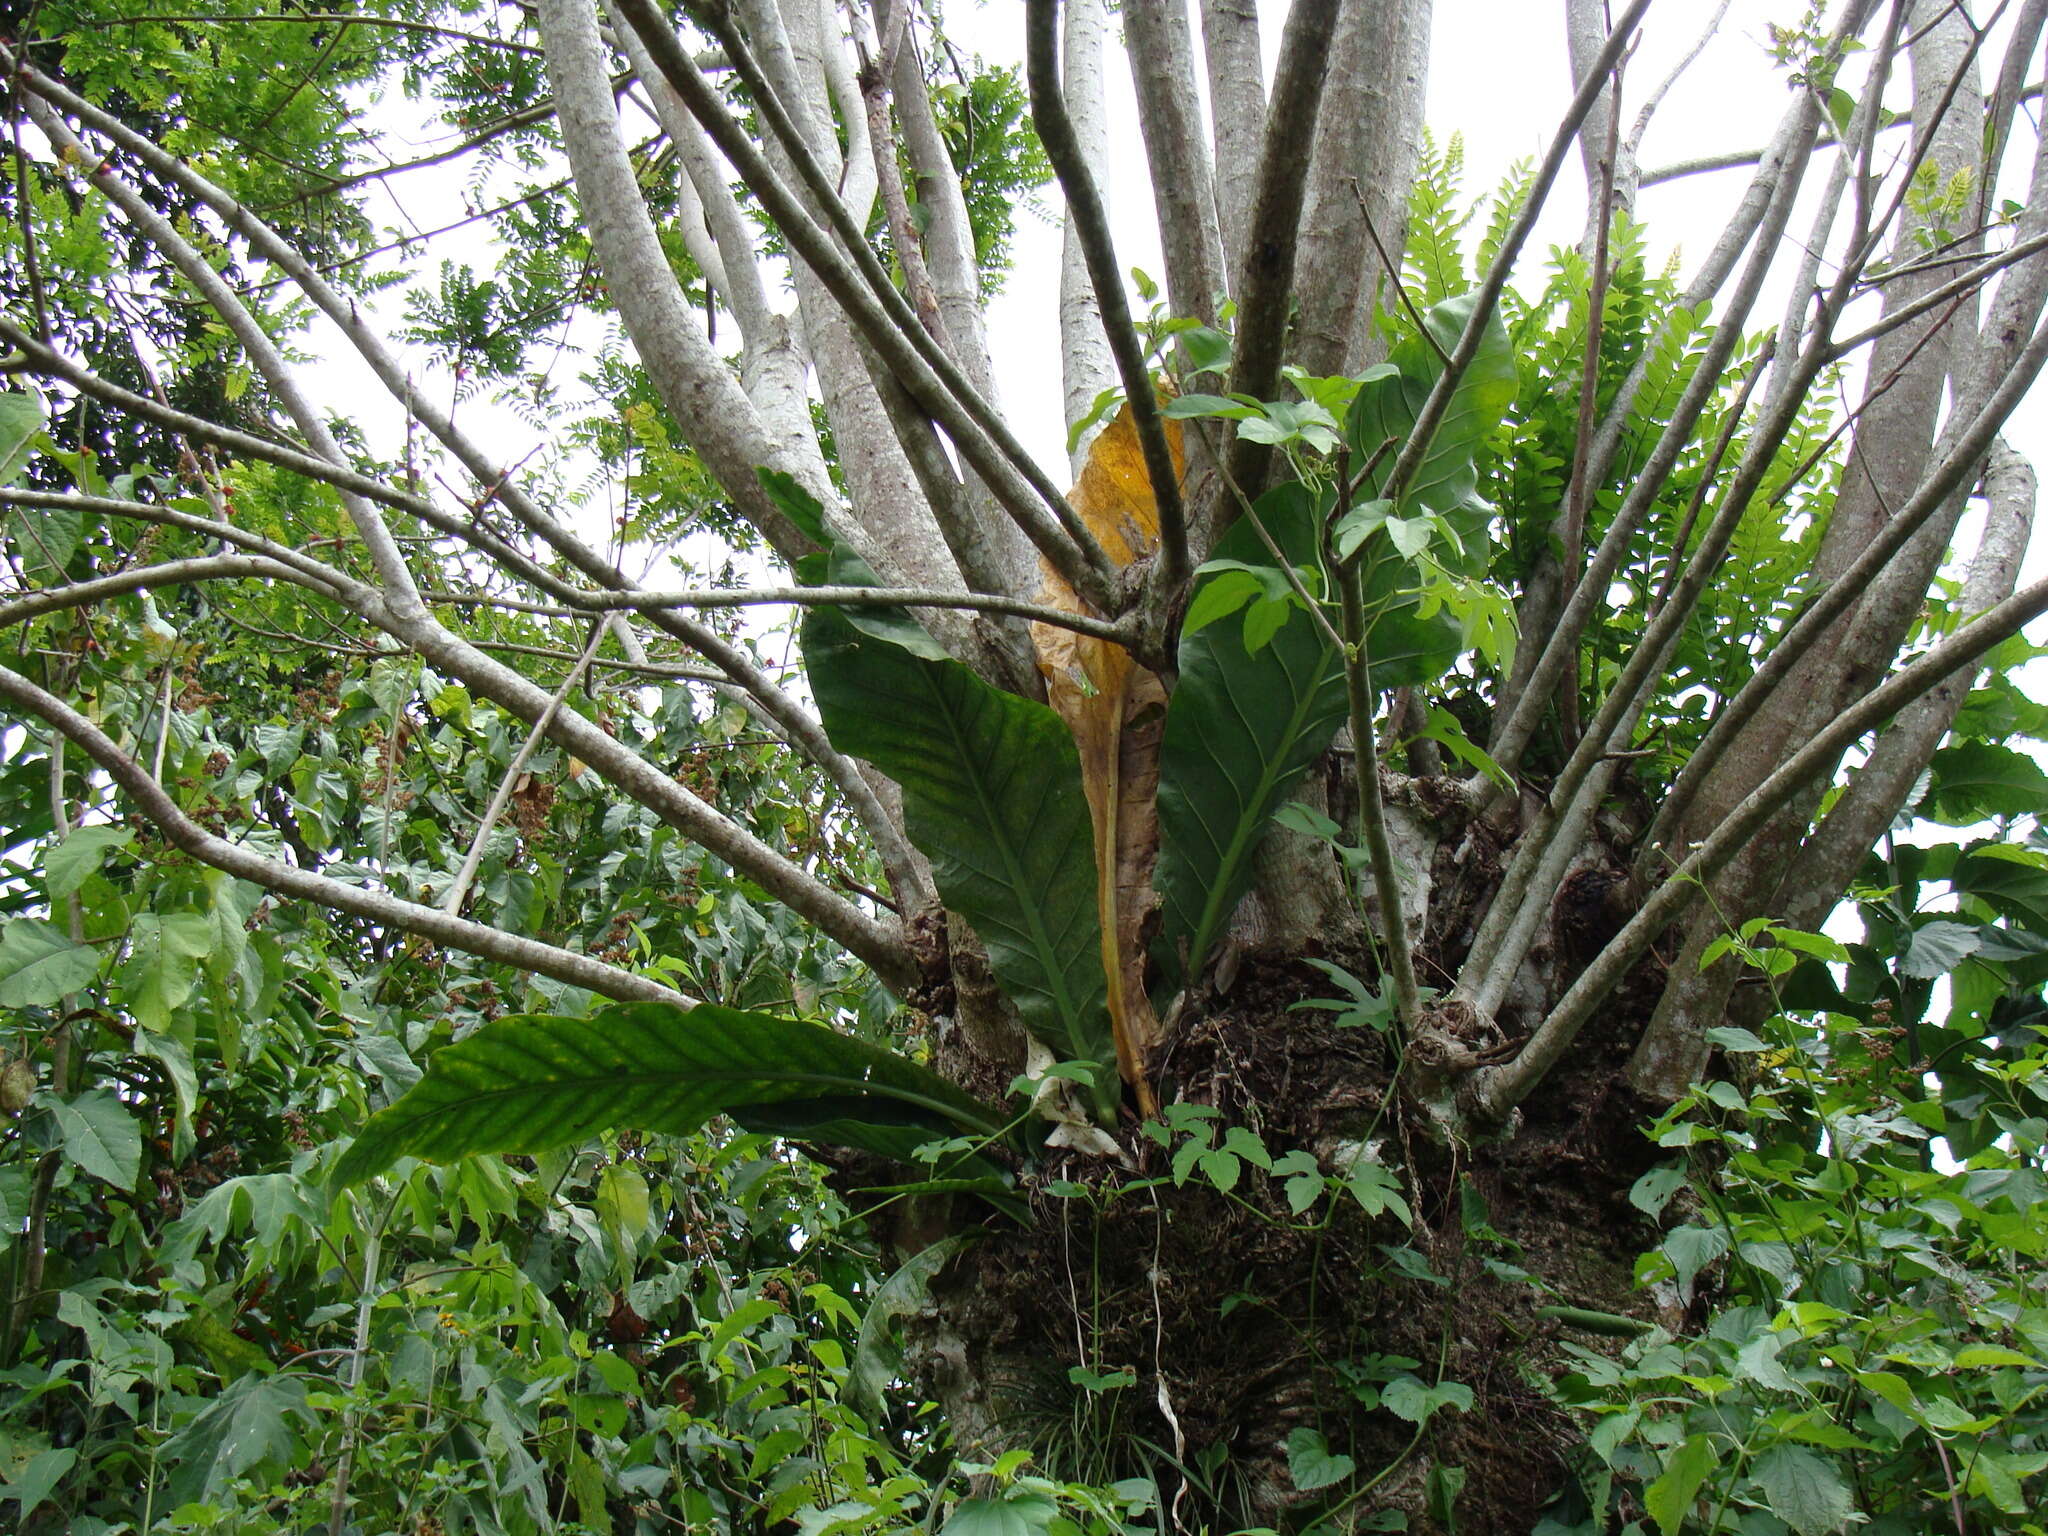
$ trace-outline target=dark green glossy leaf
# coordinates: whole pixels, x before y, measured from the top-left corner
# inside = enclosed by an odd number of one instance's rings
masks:
[[[902,786],[907,835],[930,859],[941,900],[968,920],[985,943],[992,968],[1032,1033],[1070,1059],[1114,1060],[1101,962],[1092,832],[1076,748],[1066,727],[1050,708],[991,687],[958,662],[926,658],[864,632],[837,610],[816,609],[803,622],[804,649],[819,710],[835,747],[878,767]],[[1102,1103],[1114,1092],[1106,1074],[1096,1089]]]
[[[1167,992],[1197,973],[1250,882],[1253,859],[1277,812],[1332,739],[1347,710],[1341,659],[1320,625],[1291,604],[1276,631],[1255,633],[1250,648],[1241,625],[1211,622],[1182,638],[1179,650],[1180,680],[1169,704],[1161,747],[1159,806],[1162,846],[1155,882],[1164,903],[1161,931],[1153,953]],[[1406,564],[1386,560],[1369,577],[1368,604],[1381,610],[1367,636],[1376,686],[1403,686],[1441,675],[1458,653],[1458,628],[1440,616],[1426,621],[1416,617],[1415,599],[1398,595]],[[1305,488],[1291,483],[1272,490],[1257,504],[1256,515],[1292,563],[1313,569],[1317,564],[1318,508]],[[1230,564],[1271,565],[1271,556],[1249,519],[1242,519],[1217,546],[1219,570],[1198,587],[1191,612],[1202,608],[1208,585],[1239,576]]]
[[[1984,741],[1967,741],[1936,752],[1930,763],[1932,786],[1920,808],[1922,814],[1950,825],[1961,825],[1995,816],[2015,816],[2038,812],[2048,805],[2048,773],[2031,757],[2015,749]]]
[[[962,1132],[995,1135],[1002,1123],[994,1113],[920,1065],[893,1052],[820,1026],[706,1005],[687,1010],[660,1002],[610,1005],[586,1020],[537,1014],[500,1019],[436,1053],[421,1083],[368,1122],[333,1172],[338,1184],[360,1183],[406,1155],[447,1162],[482,1152],[536,1153],[583,1141],[608,1128],[686,1134],[722,1112],[751,1127],[905,1156],[912,1146]]]
[[[1518,385],[1517,364],[1505,329],[1497,313],[1486,324],[1477,354],[1457,383],[1428,449],[1402,496],[1402,515],[1430,510],[1447,516],[1464,548],[1462,553],[1443,550],[1444,563],[1469,575],[1485,570],[1484,539],[1490,509],[1475,501],[1477,453],[1515,399]],[[1389,439],[1396,445],[1381,456],[1363,491],[1368,500],[1378,497],[1443,365],[1436,349],[1413,338],[1398,347],[1389,363],[1369,371],[1347,418],[1347,434],[1359,463],[1369,462]],[[1425,315],[1425,328],[1446,353],[1454,349],[1478,298],[1476,291],[1444,299]]]

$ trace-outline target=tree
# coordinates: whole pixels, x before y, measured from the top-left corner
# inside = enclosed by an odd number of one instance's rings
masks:
[[[779,1319],[866,1307],[866,1384],[914,1382],[982,1480],[951,1518],[1046,1526],[1056,1508],[1003,1454],[1027,1448],[1099,1522],[1124,1518],[1076,1488],[1144,1476],[1175,1523],[1527,1530],[1579,1463],[1560,1328],[1614,1338],[1696,1322],[1717,1259],[1758,1285],[1769,1198],[1694,1222],[1668,1149],[1694,1144],[1765,1189],[1760,1144],[1685,1118],[1700,1105],[1781,1118],[1783,1085],[1904,1038],[1877,1102],[2006,1175],[2005,1254],[2042,1194],[2023,1063],[2048,930],[2035,848],[1989,841],[1930,860],[1892,838],[1903,816],[1964,823],[2040,810],[2039,710],[2009,681],[2048,585],[2018,586],[2035,474],[1998,433],[2048,357],[2048,147],[2018,200],[1997,191],[2048,7],[1853,0],[1773,30],[1787,104],[1723,236],[1692,272],[1645,263],[1629,54],[1650,4],[1565,6],[1578,91],[1544,158],[1501,188],[1475,238],[1456,153],[1421,133],[1428,1],[1295,0],[1268,78],[1251,5],[1151,3],[1121,8],[1166,261],[1132,301],[1101,197],[1106,18],[1097,0],[1028,0],[1023,75],[959,58],[930,7],[576,0],[177,14],[102,0],[44,0],[3,44],[13,128],[0,430],[16,652],[0,667],[18,896],[0,951],[14,1034],[9,1358],[92,1360],[94,1415],[196,1369],[174,1439],[136,1438],[130,1478],[200,1509],[251,1468],[290,1468],[263,1507],[274,1522],[648,1520],[641,1454],[582,1379],[639,1402],[684,1379],[645,1350],[492,1378],[581,1304],[618,1339],[699,1347],[683,1395],[777,1393],[750,1471],[681,1518],[846,1529],[903,1518],[902,1459],[937,1454],[932,1429],[802,1384],[848,1367]],[[1006,425],[982,317],[1018,200],[1052,180],[1068,221],[1059,306],[1073,490]],[[416,1450],[431,1508],[355,1472],[409,1422],[394,1339],[430,1240],[463,1247],[464,1305],[508,1322],[447,1357],[480,1409]],[[367,197],[409,172],[390,144],[408,111],[461,133],[413,165],[465,158],[487,269],[449,255],[389,335],[368,313],[427,237],[382,244]],[[1634,1403],[1606,1419],[1590,1531],[1615,1507],[1681,1529],[1730,1431]],[[1736,1454],[1721,1505],[1821,1531],[1851,1514],[1837,1441],[1781,1415]],[[693,1243],[687,1179],[650,1204],[648,1146],[747,1215],[693,1334],[632,1281],[651,1232]],[[323,1242],[360,1304],[276,1325],[276,1348],[334,1356],[318,1390],[229,1344],[263,1266]],[[68,1209],[159,1269],[180,1333],[120,1334],[54,1225]],[[226,1119],[274,1160],[161,1225],[130,1199],[146,1167],[169,1201]],[[744,1281],[838,1200],[865,1221],[873,1270]],[[559,1293],[491,1235],[574,1208],[591,1267]],[[1529,233],[1574,149],[1593,189],[1582,243],[1530,278]],[[2039,1426],[1947,1489],[2017,1516]],[[1857,1494],[1910,1523],[1935,1474],[1908,1460]],[[389,399],[329,389],[305,335],[350,354]],[[1799,1146],[1840,1176],[1842,1110],[1824,1097]],[[1925,1415],[1938,1394],[1863,1373],[1841,1392]],[[767,1470],[812,1442],[851,1502]],[[533,425],[516,450],[470,426],[487,392]],[[1983,1369],[2039,1370],[2020,1305]],[[1869,930],[1852,952],[1817,930],[1853,884]],[[737,613],[798,610],[795,667]],[[15,1478],[69,1476],[75,1428]],[[433,1458],[473,1442],[489,1498]],[[450,399],[418,381],[401,343],[448,366]],[[279,1437],[339,1408],[317,1456]],[[1961,917],[1898,893],[1946,879]],[[1932,978],[1956,970],[1950,1013],[1930,1023]]]

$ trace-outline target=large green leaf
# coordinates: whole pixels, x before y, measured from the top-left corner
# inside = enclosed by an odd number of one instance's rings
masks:
[[[1803,1536],[1820,1536],[1841,1530],[1855,1512],[1854,1496],[1834,1461],[1802,1446],[1782,1442],[1759,1457],[1753,1469],[1771,1511]]]
[[[129,933],[130,955],[120,974],[127,986],[129,1008],[143,1028],[156,1031],[169,1029],[174,1012],[188,1000],[196,984],[200,962],[213,949],[213,929],[206,914],[185,912],[166,915],[140,914],[134,919]]]
[[[903,1263],[876,1291],[863,1318],[856,1350],[850,1364],[844,1395],[858,1410],[879,1416],[882,1406],[882,1395],[903,1364],[904,1352],[899,1336],[902,1319],[927,1306],[931,1284],[950,1259],[976,1238],[974,1233],[958,1233],[932,1243]]]
[[[141,1146],[140,1130],[132,1113],[115,1094],[104,1090],[91,1090],[68,1101],[58,1099],[49,1104],[67,1159],[89,1174],[122,1189],[132,1189],[140,1172]]]
[[[902,786],[907,835],[931,859],[938,893],[947,906],[965,917],[985,943],[992,968],[1031,1032],[1071,1058],[1108,1064],[1114,1059],[1101,959],[1092,831],[1075,744],[1053,710],[986,684],[960,663],[921,655],[858,627],[839,611],[819,607],[806,616],[802,635],[812,689],[828,733],[838,749],[871,763]],[[1114,1101],[1113,1069],[1106,1067],[1096,1083],[1099,1107]]]
[[[250,1373],[239,1378],[218,1394],[197,1416],[166,1443],[163,1451],[176,1468],[169,1481],[170,1498],[183,1503],[201,1498],[262,1463],[289,1463],[298,1441],[293,1423],[308,1418],[305,1383],[293,1376]]]
[[[1250,884],[1254,856],[1281,805],[1328,746],[1347,710],[1341,658],[1321,628],[1297,610],[1263,643],[1249,650],[1240,623],[1219,620],[1182,637],[1179,649],[1180,680],[1168,706],[1162,742],[1158,803],[1162,847],[1154,881],[1163,899],[1163,922],[1153,951],[1166,992],[1195,975]],[[1403,686],[1438,677],[1458,655],[1459,631],[1446,617],[1419,618],[1415,598],[1399,591],[1407,563],[1385,561],[1368,575],[1367,607],[1378,612],[1367,637],[1375,686]],[[1320,511],[1314,498],[1299,484],[1287,484],[1260,498],[1255,514],[1293,564],[1315,569]],[[1218,560],[1271,566],[1271,555],[1246,517],[1217,545]],[[1233,575],[1226,569],[1196,588],[1196,605],[1209,584]]]
[[[1993,817],[2009,817],[2037,813],[2048,804],[2048,773],[2031,756],[2010,747],[1987,741],[1965,741],[1935,752],[1930,762],[1931,785],[1919,808],[1920,814],[1950,825],[1963,825]]]
[[[333,1173],[343,1186],[367,1179],[406,1155],[446,1162],[481,1152],[539,1153],[616,1128],[684,1135],[722,1112],[753,1129],[856,1146],[903,1158],[917,1145],[958,1134],[997,1135],[1002,1118],[927,1069],[889,1050],[816,1025],[705,1005],[690,1009],[662,1003],[625,1003],[604,1008],[588,1019],[533,1014],[500,1019],[436,1053],[421,1083],[369,1120]]]
[[[24,918],[9,922],[0,933],[0,1007],[49,1006],[89,985],[99,973],[99,954],[90,947],[72,942],[51,925],[40,920]]]

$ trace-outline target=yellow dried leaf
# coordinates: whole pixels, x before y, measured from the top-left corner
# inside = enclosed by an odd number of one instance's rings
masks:
[[[1157,676],[1135,664],[1125,649],[1103,641],[1044,625],[1032,626],[1050,704],[1068,724],[1077,744],[1094,830],[1105,972],[1120,1072],[1136,1091],[1141,1111],[1150,1116],[1158,1109],[1142,1064],[1158,1039],[1158,1023],[1144,989],[1141,931],[1152,902],[1151,877],[1158,846],[1155,796],[1166,693]],[[1157,509],[1128,404],[1095,439],[1069,501],[1113,561],[1121,567],[1150,552],[1157,540]],[[1078,614],[1087,610],[1065,581],[1047,568],[1040,602]],[[1184,473],[1179,423],[1166,422],[1176,473]]]

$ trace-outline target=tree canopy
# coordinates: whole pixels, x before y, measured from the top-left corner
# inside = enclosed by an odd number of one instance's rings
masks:
[[[2048,710],[2024,686],[2048,582],[2024,580],[2037,477],[2006,427],[2048,358],[2048,142],[2033,125],[2048,0],[1849,0],[1784,8],[1752,51],[1783,105],[1762,149],[1646,169],[1647,124],[1729,11],[1564,0],[1574,96],[1542,155],[1475,189],[1440,84],[1457,66],[1422,0],[1025,1],[1008,58],[981,58],[928,0],[377,0],[347,8],[39,0],[0,21],[11,142],[0,153],[0,905],[0,1503],[27,1533],[542,1531],[1117,1536],[1149,1532],[2036,1532],[2048,1461],[2048,772]],[[1059,334],[1068,463],[1026,450],[985,307],[1007,284]],[[1163,259],[1150,275],[1119,258],[1107,101],[1127,62]],[[1743,187],[1709,249],[1664,263],[1635,212],[1644,184],[1712,172]],[[1583,236],[1540,252],[1532,235],[1574,159],[1585,174]],[[1061,271],[1016,270],[1019,219],[1061,220]],[[1647,36],[1678,70],[1644,79]]]

